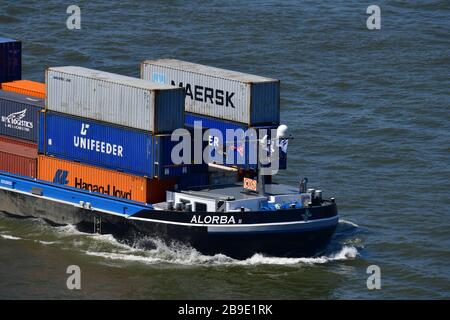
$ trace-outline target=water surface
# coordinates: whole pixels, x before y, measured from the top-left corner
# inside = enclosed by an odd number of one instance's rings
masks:
[[[276,180],[296,185],[300,177],[308,176],[311,187],[322,188],[326,197],[336,197],[341,215],[341,222],[327,252],[321,257],[305,259],[285,259],[256,256],[244,261],[236,261],[224,256],[203,256],[189,248],[167,246],[156,239],[143,239],[155,243],[155,250],[141,250],[139,242],[131,247],[120,244],[109,236],[80,234],[70,226],[53,228],[38,220],[20,220],[0,216],[0,298],[35,298],[212,299],[227,298],[312,299],[391,299],[450,298],[450,292],[450,156],[450,38],[449,1],[378,1],[382,11],[382,27],[378,32],[366,29],[366,7],[372,3],[356,1],[207,1],[141,1],[125,0],[118,4],[108,1],[78,1],[82,11],[82,30],[70,32],[65,26],[67,4],[56,1],[3,1],[0,5],[1,35],[23,40],[24,78],[43,81],[45,66],[77,65],[139,77],[139,61],[169,57],[282,79],[281,118],[296,138],[289,144],[289,169],[279,174]],[[66,290],[66,267],[72,264],[80,265],[82,272],[82,291]],[[380,266],[382,274],[382,290],[371,291],[366,288],[367,267],[374,264]]]

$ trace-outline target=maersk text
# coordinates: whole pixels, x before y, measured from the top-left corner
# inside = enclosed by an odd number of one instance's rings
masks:
[[[184,84],[181,81],[177,86],[182,87],[185,89],[186,96],[193,100],[214,104],[220,106],[224,106],[228,107],[235,108],[232,98],[236,93],[212,88],[196,85],[193,86],[189,83]],[[177,85],[175,81],[172,80],[171,83],[174,87]]]

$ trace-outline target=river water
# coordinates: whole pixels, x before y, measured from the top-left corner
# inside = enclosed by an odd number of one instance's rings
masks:
[[[292,259],[256,256],[244,261],[237,261],[222,255],[203,256],[191,248],[167,245],[155,239],[144,239],[132,246],[123,245],[110,236],[79,233],[73,226],[53,227],[38,219],[17,219],[0,215],[0,298],[19,299],[75,298],[174,299],[266,298],[271,299],[409,299],[450,298],[450,37],[449,1],[443,1],[276,1],[142,1],[124,0],[116,4],[111,1],[76,1],[81,8],[81,30],[67,30],[66,25],[68,3],[57,1],[4,1],[0,3],[1,36],[23,40],[23,78],[44,81],[44,66],[78,65],[139,77],[139,62],[146,59],[169,57],[282,79],[281,118],[296,138],[290,142],[288,169],[277,176],[275,180],[296,185],[300,177],[308,176],[311,187],[322,188],[325,196],[337,198],[341,219],[338,229],[326,253],[321,257]],[[71,291],[66,288],[66,268],[70,265],[79,265],[82,273],[82,289]],[[381,30],[368,30],[366,9],[372,3],[381,7]],[[367,290],[367,268],[375,264],[381,269],[381,290]],[[154,243],[155,250],[142,250],[142,244]]]

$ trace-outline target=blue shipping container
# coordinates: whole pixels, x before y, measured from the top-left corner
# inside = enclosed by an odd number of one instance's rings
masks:
[[[178,187],[181,189],[193,187],[200,187],[209,185],[209,175],[207,171],[205,172],[191,173],[188,175],[183,176],[179,179],[178,183]]]
[[[0,38],[0,83],[13,81],[17,80],[21,80],[21,75],[22,63],[21,42],[16,40],[5,38]]]
[[[170,135],[155,135],[114,125],[52,112],[42,112],[39,118],[41,123],[39,132],[38,151],[43,154],[57,157],[68,160],[89,164],[142,176],[163,178],[181,175],[187,173],[187,165],[174,166],[171,160],[171,150],[174,143],[170,141]]]
[[[40,111],[44,108],[44,99],[28,96],[12,92],[0,90],[0,134],[20,139],[37,142],[38,137],[39,115]]]
[[[270,82],[268,83],[259,83],[256,85],[252,85],[251,92],[251,109],[258,110],[260,111],[256,112],[252,112],[251,117],[250,124],[253,126],[264,123],[278,125],[280,122],[280,82]]]
[[[257,165],[254,160],[250,155],[248,151],[251,148],[247,138],[246,141],[245,147],[235,139],[234,144],[231,144],[224,146],[223,143],[226,139],[226,130],[229,129],[236,130],[241,129],[245,131],[250,128],[244,124],[222,120],[190,113],[185,113],[185,124],[187,128],[193,128],[195,121],[202,121],[202,128],[207,129],[217,129],[222,135],[223,142],[212,134],[204,145],[210,145],[217,146],[218,143],[221,149],[225,149],[225,152],[233,152],[233,166],[248,169],[256,169]],[[280,156],[279,169],[286,169],[286,154],[280,151]],[[278,128],[275,126],[257,126],[255,127],[250,127],[258,131],[260,129],[266,129],[270,138],[270,130]],[[224,155],[222,160],[223,164],[226,164],[226,155]],[[215,150],[211,153],[214,157]]]

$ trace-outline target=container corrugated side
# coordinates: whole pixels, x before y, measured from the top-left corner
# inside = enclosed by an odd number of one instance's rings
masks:
[[[0,142],[4,142],[11,143],[28,148],[35,149],[37,153],[37,150],[38,148],[36,143],[30,141],[18,139],[6,136],[0,135]]]
[[[46,69],[47,102],[46,106],[48,110],[54,111],[143,130],[154,133],[165,133],[183,127],[184,93],[182,89],[125,76],[78,67],[60,67]]]
[[[120,198],[142,202],[147,202],[148,194],[148,179],[123,173],[83,164],[40,155],[39,156],[39,171],[38,179],[47,181],[81,189],[104,194]]]
[[[258,83],[252,84],[251,89],[251,114],[250,125],[255,126],[265,124],[280,125],[280,87],[279,82],[269,82],[267,83]]]
[[[14,92],[42,99],[45,99],[46,95],[45,87],[45,83],[43,83],[27,80],[17,80],[19,81],[7,82],[1,84],[1,89],[7,91]]]
[[[173,166],[170,156],[171,149],[166,151],[166,145],[170,140],[170,136],[155,136],[140,130],[135,130],[110,124],[48,111],[40,114],[41,124],[39,134],[39,152],[46,155],[51,155],[61,158],[121,171],[142,176],[165,178],[182,174],[182,169],[177,166]]]
[[[4,38],[0,38],[0,83],[13,81],[21,79],[22,59],[22,46],[21,42],[16,40]]]
[[[155,92],[155,96],[156,106],[160,107],[155,109],[155,124],[156,128],[153,132],[157,134],[166,133],[170,133],[176,129],[184,127],[185,115],[184,105],[185,101],[185,93],[181,90],[174,91],[168,90],[159,90]],[[174,109],[172,108],[173,112],[168,112],[171,105],[184,106]],[[164,105],[165,106],[169,106],[169,108],[165,109]]]
[[[243,143],[238,143],[237,139],[235,139],[234,144],[225,144],[227,136],[227,130],[241,130],[245,131],[251,128],[255,130],[258,135],[259,133],[258,129],[263,129],[267,130],[267,133],[270,137],[270,130],[278,128],[275,126],[259,126],[251,127],[244,124],[222,120],[190,113],[186,113],[185,124],[187,128],[192,129],[194,126],[195,122],[200,122],[203,129],[217,129],[222,135],[222,140],[212,132],[210,133],[207,143],[206,141],[204,146],[209,145],[215,146],[218,141],[218,150],[224,149],[225,153],[222,159],[222,164],[226,165],[226,153],[233,152],[233,162],[232,166],[248,169],[257,169],[257,164],[252,162],[257,158],[251,158],[249,153],[250,145],[247,138],[244,149],[242,147]],[[213,157],[216,151],[215,149],[212,153]]]
[[[19,175],[36,178],[37,176],[37,158],[38,156],[36,147],[27,146],[20,142],[15,140],[2,137],[0,140],[0,171],[3,171]]]
[[[36,97],[27,96],[13,92],[8,92],[0,89],[0,134],[20,139],[29,140],[27,141],[37,142],[39,123],[39,113],[44,107],[44,100]]]
[[[178,183],[179,188],[183,188],[198,187],[205,186],[209,185],[209,174],[206,170],[205,172],[192,173],[188,175],[181,177]]]
[[[267,78],[210,67],[171,59],[148,60],[141,63],[141,78],[154,82],[184,87],[186,92],[185,109],[188,112],[246,124],[251,126],[269,124],[279,124],[280,118],[280,84],[279,80]]]

